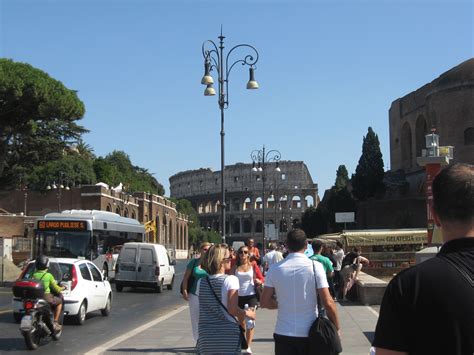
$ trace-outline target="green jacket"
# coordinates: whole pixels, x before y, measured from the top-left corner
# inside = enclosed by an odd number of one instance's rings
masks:
[[[53,275],[47,271],[47,269],[43,270],[39,270],[34,273],[32,277],[32,278],[36,280],[40,280],[43,284],[44,289],[46,294],[51,293],[51,289],[55,292],[53,293],[59,294],[62,290],[58,285]]]

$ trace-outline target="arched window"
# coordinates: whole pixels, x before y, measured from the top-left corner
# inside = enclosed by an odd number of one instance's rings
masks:
[[[134,211],[132,211],[131,217],[132,219],[136,219],[136,215]]]
[[[239,221],[238,219],[234,221],[232,225],[233,226],[232,229],[232,233],[235,234],[239,234],[240,232],[240,219]]]
[[[106,207],[106,211],[111,212],[111,207],[109,203]]]
[[[256,223],[256,228],[255,232],[259,233],[259,232],[261,233],[263,229],[261,228],[263,228],[262,223],[259,219]]]
[[[428,132],[427,131],[427,124],[425,118],[421,115],[417,118],[416,125],[415,133],[416,141],[416,156],[418,157],[422,155],[422,149],[425,149],[425,136]]]
[[[261,197],[257,197],[257,199],[255,201],[255,209],[262,209],[263,205],[263,201]]]
[[[245,219],[243,222],[243,233],[251,233],[251,223],[249,219]]]
[[[251,209],[251,200],[248,196],[244,201],[243,205],[243,209],[244,211],[247,210]]]
[[[279,203],[279,209],[287,209],[288,207],[288,199],[286,195],[285,195],[281,197],[280,196]]]
[[[275,197],[272,193],[268,198],[267,200],[267,204],[268,208],[272,208],[271,209],[275,208]]]
[[[118,206],[115,211],[116,214],[120,215],[120,209]]]
[[[123,217],[128,217],[128,209],[125,209],[124,212]]]
[[[410,126],[408,122],[405,122],[402,129],[401,142],[402,164],[403,168],[405,169],[409,169],[412,165],[412,134]]]
[[[296,209],[302,208],[301,207],[301,200],[300,196],[294,196],[292,199],[291,204],[291,208]]]
[[[314,206],[314,200],[313,196],[312,196],[309,195],[305,197],[305,201],[307,209],[308,208]]]
[[[464,132],[464,145],[474,145],[474,127],[468,127]]]

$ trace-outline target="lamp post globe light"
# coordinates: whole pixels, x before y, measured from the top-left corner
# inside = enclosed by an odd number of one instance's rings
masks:
[[[219,47],[214,41],[210,40],[203,42],[202,47],[202,52],[204,59],[204,75],[200,83],[207,86],[203,96],[212,96],[216,95],[216,91],[213,86],[214,82],[211,72],[215,70],[217,72],[218,92],[218,104],[221,114],[221,129],[220,133],[221,139],[221,199],[220,203],[221,215],[221,221],[220,225],[222,240],[226,242],[225,219],[225,212],[226,208],[224,170],[225,169],[224,156],[224,139],[225,135],[224,126],[224,110],[228,108],[229,104],[229,93],[228,89],[229,79],[229,75],[235,65],[239,63],[244,66],[249,66],[249,80],[246,85],[247,89],[258,89],[259,86],[254,76],[255,65],[259,58],[258,52],[253,46],[246,44],[240,44],[233,47],[224,55],[224,42],[225,36],[223,36],[221,27],[221,34],[219,37]],[[251,52],[240,59],[233,61],[230,56],[239,47]]]
[[[53,183],[48,185],[45,190],[56,190],[56,196],[58,200],[58,212],[61,212],[61,208],[62,190],[70,190],[69,184],[66,183],[66,185],[63,184],[65,179],[65,173],[60,171],[59,176],[59,182],[57,185],[55,180]]]
[[[265,194],[265,182],[267,178],[267,163],[275,162],[276,164],[274,171],[280,174],[281,170],[279,166],[279,162],[281,157],[281,153],[277,150],[266,151],[265,146],[260,150],[255,150],[251,152],[252,166],[252,172],[261,172],[262,190],[262,241],[263,255],[265,252],[265,229],[266,231],[265,214],[266,203]]]

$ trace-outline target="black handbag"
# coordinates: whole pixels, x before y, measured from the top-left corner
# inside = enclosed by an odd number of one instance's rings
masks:
[[[196,262],[200,259],[194,259],[193,268],[190,270],[192,270],[187,282],[186,289],[187,290],[189,291],[193,284],[195,280],[194,274],[194,270],[196,266]],[[183,294],[183,282],[182,280],[180,287],[180,293]]]
[[[245,335],[245,331],[241,325],[236,320],[236,324],[238,325],[240,331],[240,335],[241,349],[248,349],[248,344]],[[236,319],[235,318],[226,308],[218,297],[213,289],[208,277],[206,277],[206,280],[214,296],[222,308],[234,319]]]
[[[309,338],[309,354],[316,355],[334,355],[342,352],[342,345],[335,325],[328,319],[324,317],[319,312],[317,319],[313,323],[310,328],[308,336]],[[315,266],[313,261],[313,270],[315,279],[316,295],[318,294],[317,287]]]

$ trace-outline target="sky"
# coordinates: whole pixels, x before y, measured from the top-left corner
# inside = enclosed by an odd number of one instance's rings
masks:
[[[386,171],[390,168],[388,112],[392,102],[431,81],[446,71],[473,56],[473,2],[466,0],[354,0],[349,1],[253,0],[228,1],[168,0],[0,0],[0,56],[27,63],[46,72],[69,88],[77,91],[86,108],[86,114],[79,123],[91,131],[83,137],[99,157],[116,150],[126,151],[134,164],[148,169],[164,186],[169,196],[169,177],[181,171],[206,167],[220,171],[220,114],[217,97],[203,97],[205,87],[200,84],[203,73],[202,42],[209,39],[217,41],[222,25],[226,51],[239,44],[252,44],[259,52],[255,74],[260,90],[246,90],[248,68],[235,65],[229,77],[229,106],[225,113],[225,164],[251,163],[250,152],[263,147],[280,150],[282,160],[303,160],[307,165],[321,197],[334,183],[338,166],[344,163],[350,174],[354,173],[362,151],[362,141],[370,125],[378,135]],[[249,52],[235,50],[228,62],[242,59]]]

